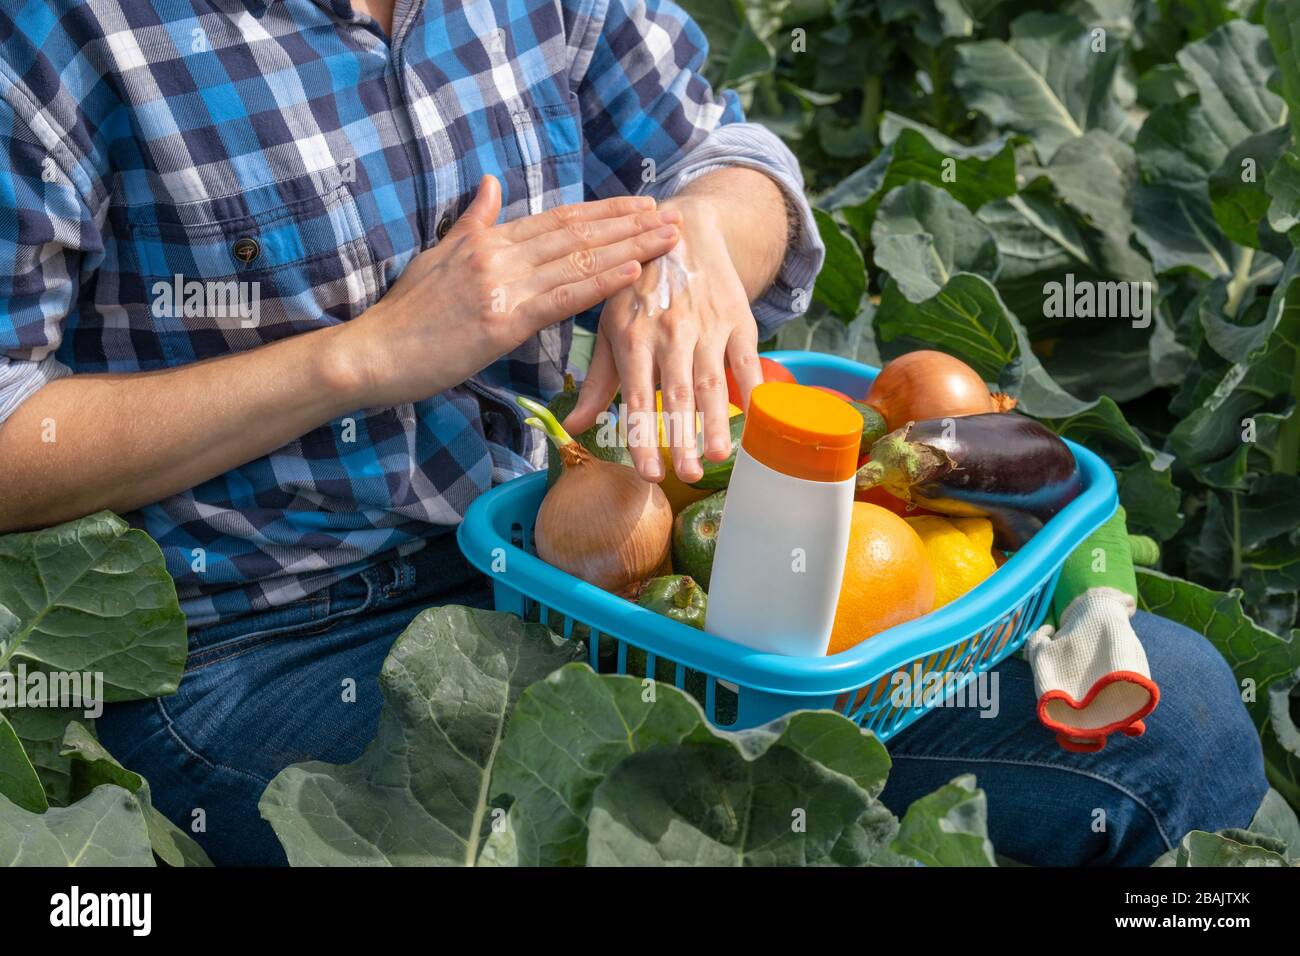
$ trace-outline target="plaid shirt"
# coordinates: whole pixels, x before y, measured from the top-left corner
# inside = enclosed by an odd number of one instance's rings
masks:
[[[704,172],[731,164],[763,169],[783,185],[800,221],[780,278],[753,309],[765,335],[791,315],[795,290],[810,288],[822,256],[795,160],[774,135],[744,119],[733,93],[715,94],[699,74],[707,52],[703,35],[679,8],[660,0],[398,0],[391,39],[345,0],[17,0],[0,14],[0,422],[44,383],[66,374],[135,372],[179,366],[349,320],[377,302],[415,254],[435,244],[468,203],[483,173],[503,181],[506,220],[581,200],[638,192],[667,197]],[[550,394],[561,385],[572,333],[568,321],[545,331],[461,386],[412,405],[361,410],[315,429],[279,450],[127,516],[160,542],[192,626],[299,599],[377,560],[411,552],[457,523],[477,494],[544,461],[544,445],[521,424],[510,393]],[[223,312],[213,292],[256,290],[256,310]]]

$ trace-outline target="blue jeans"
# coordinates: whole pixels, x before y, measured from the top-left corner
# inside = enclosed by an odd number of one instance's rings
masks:
[[[272,777],[288,764],[312,759],[340,763],[355,760],[375,734],[381,701],[377,675],[393,640],[422,608],[445,603],[490,607],[488,584],[464,561],[449,535],[412,557],[381,564],[291,606],[194,632],[180,691],[167,698],[108,706],[97,725],[102,741],[120,761],[149,779],[155,804],[188,833],[201,810],[205,829],[193,834],[219,865],[283,865],[285,857],[271,829],[258,815],[257,802]],[[988,796],[990,836],[997,851],[1021,862],[1040,864],[1147,864],[1189,830],[1247,825],[1266,791],[1260,744],[1225,661],[1201,636],[1166,620],[1140,613],[1135,624],[1163,696],[1143,738],[1113,738],[1099,754],[1066,753],[1035,719],[1032,679],[1023,660],[1011,659],[1000,666],[1000,713],[985,720],[974,710],[942,709],[926,716],[889,742],[894,765],[883,800],[896,812],[959,774],[974,773]],[[355,702],[346,702],[347,680],[355,681]]]

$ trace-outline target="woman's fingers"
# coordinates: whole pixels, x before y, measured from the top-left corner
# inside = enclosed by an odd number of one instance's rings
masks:
[[[628,447],[636,470],[644,480],[657,482],[665,476],[659,450],[658,425],[655,403],[654,363],[652,353],[638,340],[624,337],[614,347],[614,357],[619,379],[622,385],[622,411],[625,415]]]
[[[618,374],[609,342],[601,325],[597,331],[591,360],[575,406],[562,425],[571,434],[578,434],[596,424],[598,415],[608,409],[618,388]]]
[[[667,225],[653,231],[641,233],[606,246],[579,249],[529,271],[515,286],[519,298],[526,299],[562,285],[603,272],[621,263],[631,260],[647,262],[669,251],[679,239],[677,226]]]
[[[545,292],[527,299],[514,311],[514,315],[524,326],[522,338],[526,338],[546,327],[590,308],[632,284],[642,272],[638,261],[628,261],[579,281],[558,285]]]
[[[692,377],[696,340],[694,324],[683,322],[679,317],[675,329],[662,344],[656,359],[660,374],[660,390],[662,394],[664,440],[670,450],[674,473],[686,483],[697,481],[704,475],[698,457],[695,393]]]
[[[448,233],[447,238],[491,227],[499,216],[502,206],[502,190],[499,182],[494,176],[484,175],[480,181],[475,197]]]
[[[531,265],[539,266],[559,260],[583,250],[592,250],[680,223],[683,218],[678,210],[649,211],[606,219],[574,221],[562,228],[545,232],[518,244],[517,252],[521,261]]]
[[[501,234],[512,242],[523,242],[541,234],[562,229],[573,223],[615,218],[655,209],[656,203],[652,197],[640,196],[624,196],[602,200],[565,205],[512,221],[501,226]]]
[[[703,457],[713,461],[722,461],[731,453],[729,406],[724,365],[724,347],[713,341],[701,339],[696,347],[694,355],[693,384],[696,405],[702,417],[703,447]]]
[[[761,367],[757,350],[757,330],[754,321],[740,322],[729,338],[726,351],[728,365],[736,381],[740,394],[741,408],[747,411],[750,393],[755,386],[763,382]]]

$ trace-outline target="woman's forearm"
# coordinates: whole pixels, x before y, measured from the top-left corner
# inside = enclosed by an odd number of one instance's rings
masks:
[[[459,384],[548,325],[591,307],[636,280],[641,263],[661,256],[678,241],[677,214],[659,213],[650,199],[626,197],[562,207],[497,225],[502,196],[497,180],[486,176],[474,201],[442,241],[413,259],[379,302],[351,321],[284,339],[255,349],[161,372],[73,376],[53,380],[24,401],[0,428],[0,532],[43,527],[103,509],[127,512],[192,487],[257,458],[350,411],[420,401]]]
[[[358,407],[361,396],[338,358],[339,326],[296,336],[246,352],[168,370],[144,373],[69,376],[48,383],[22,404],[0,428],[0,533],[43,527],[103,509],[126,512],[184,490],[270,452],[322,424]]]

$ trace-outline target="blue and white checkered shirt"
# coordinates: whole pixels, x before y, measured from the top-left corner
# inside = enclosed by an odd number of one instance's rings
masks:
[[[714,92],[700,74],[707,47],[698,26],[667,0],[397,0],[391,39],[345,0],[14,0],[0,14],[0,423],[46,382],[67,374],[136,372],[184,365],[352,319],[379,300],[413,256],[435,244],[468,203],[483,173],[502,180],[506,220],[581,200],[639,192],[669,197],[693,178],[723,165],[763,169],[781,183],[802,219],[779,277],[753,310],[764,335],[791,316],[798,290],[810,289],[822,256],[794,157],[769,131],[745,121],[734,94]],[[412,405],[361,410],[315,429],[281,449],[127,516],[160,542],[192,626],[296,600],[378,559],[411,552],[457,523],[477,494],[544,461],[544,449],[515,412],[510,392],[547,396],[561,386],[573,329],[565,322],[542,333],[461,386]],[[257,290],[256,310],[222,309],[212,290]]]

